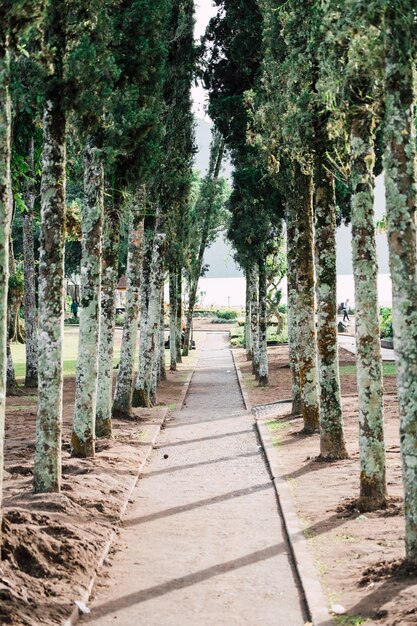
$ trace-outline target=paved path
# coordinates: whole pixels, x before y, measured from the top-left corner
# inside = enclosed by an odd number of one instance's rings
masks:
[[[97,590],[90,617],[82,621],[90,625],[149,626],[301,626],[305,623],[300,596],[290,563],[287,546],[283,537],[274,491],[254,429],[252,417],[244,410],[226,334],[211,334],[206,339],[184,409],[176,414],[161,435],[151,461],[137,488],[120,537],[119,549],[113,560],[109,581]]]
[[[350,352],[354,354],[356,353],[356,341],[354,337],[348,335],[338,334],[338,341],[339,345]],[[394,349],[381,348],[381,355],[383,361],[395,361]]]

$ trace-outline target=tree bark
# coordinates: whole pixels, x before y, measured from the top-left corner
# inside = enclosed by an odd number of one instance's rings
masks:
[[[266,307],[267,283],[265,261],[263,260],[258,263],[259,273],[259,386],[266,386],[268,383],[268,368],[267,345],[267,312]]]
[[[116,292],[118,272],[118,257],[120,237],[120,207],[109,202],[105,204],[102,245],[102,264],[101,268],[102,278],[100,320],[100,328],[96,417],[96,437],[112,437],[112,422],[111,417],[113,394],[113,366],[116,296]]]
[[[159,362],[158,356],[159,338],[159,330],[161,315],[161,299],[160,295],[163,284],[163,252],[165,244],[165,235],[158,233],[155,236],[153,247],[151,269],[149,283],[149,293],[148,316],[146,327],[145,347],[143,357],[144,362],[143,367],[143,383],[141,388],[134,390],[137,395],[138,406],[151,407],[156,404],[156,382],[157,378],[156,373]]]
[[[62,352],[64,311],[64,274],[65,218],[66,119],[62,105],[61,96],[58,92],[54,96],[50,95],[46,102],[43,123],[44,136],[41,193],[41,228],[39,282],[38,389],[38,401],[34,474],[34,488],[36,492],[51,492],[60,490],[61,478],[62,393],[63,389],[63,356]]]
[[[181,268],[178,268],[177,275],[176,302],[176,347],[177,363],[182,363],[182,342],[181,338],[182,332],[182,272]]]
[[[298,301],[297,262],[296,227],[296,216],[290,204],[287,208],[286,220],[287,232],[287,303],[289,353],[289,361],[292,379],[292,415],[300,415],[302,412],[302,406],[300,382],[299,361],[298,330],[298,322],[297,318],[299,310]]]
[[[140,307],[140,294],[143,254],[144,232],[145,187],[141,186],[137,200],[131,211],[131,219],[129,233],[128,257],[126,277],[127,282],[125,319],[123,331],[120,363],[117,378],[112,414],[118,417],[132,417],[133,374],[138,330]]]
[[[34,225],[33,221],[34,211],[34,206],[36,195],[31,179],[27,186],[25,197],[25,207],[23,226],[24,281],[25,336],[26,340],[26,363],[25,386],[36,388],[38,383],[38,353],[37,330],[36,315],[37,317],[36,304],[35,263],[34,248]],[[30,144],[30,154],[29,158],[30,166],[29,176],[34,177],[34,142],[32,137]]]
[[[260,357],[259,352],[259,311],[258,288],[258,270],[255,264],[251,270],[253,285],[251,307],[251,330],[253,349],[252,368],[252,372],[257,379],[259,375],[259,361]]]
[[[169,289],[170,323],[170,371],[177,371],[177,357],[176,334],[177,323],[176,316],[177,318],[176,297],[177,277],[175,269],[171,267],[169,274]]]
[[[4,444],[7,361],[7,334],[8,330],[7,319],[7,304],[9,269],[9,254],[10,224],[11,216],[9,199],[11,144],[11,107],[9,89],[10,58],[7,39],[0,42],[0,504],[1,506],[4,460]],[[0,551],[1,549],[1,514],[2,510],[0,505]]]
[[[246,285],[245,317],[245,343],[246,357],[250,362],[253,358],[253,343],[251,329],[251,307],[253,295],[252,293],[254,286],[253,273],[251,268],[245,271]]]
[[[322,161],[318,160],[315,171],[315,243],[317,318],[317,334],[320,399],[320,457],[328,460],[347,458],[347,452],[344,439],[341,402],[337,336],[336,251],[336,205],[334,176],[327,170]]]
[[[76,374],[76,389],[71,443],[72,455],[76,457],[93,457],[95,453],[95,427],[97,387],[101,278],[101,240],[104,194],[104,177],[101,151],[94,138],[90,137],[87,141],[84,157],[84,202],[82,210],[82,247],[81,270],[81,311],[79,329],[79,347]]]
[[[159,341],[159,365],[158,382],[163,381],[167,379],[165,361],[165,319],[164,296],[164,287],[162,284],[161,293],[161,300],[160,323],[159,332],[160,336]]]
[[[413,86],[413,61],[409,52],[413,39],[396,20],[404,20],[406,11],[401,17],[394,6],[388,10],[387,19],[386,100],[385,146],[384,165],[387,208],[387,226],[393,295],[393,316],[394,346],[396,354],[403,484],[406,534],[405,539],[407,561],[416,566],[417,562],[417,458],[416,443],[417,421],[417,294],[416,271],[416,222],[417,188],[415,120],[415,107],[416,95]],[[412,10],[413,3],[409,1],[407,9],[410,18],[409,29],[413,23]]]
[[[375,234],[373,205],[374,201],[374,176],[373,172],[375,160],[373,118],[367,116],[354,118],[351,129],[351,176],[352,198],[352,255],[355,289],[355,325],[359,414],[360,482],[360,507],[364,510],[371,510],[382,506],[386,500],[386,486],[385,453],[383,433],[383,395],[377,288],[377,268]]]
[[[315,322],[315,295],[314,272],[313,230],[312,185],[311,176],[304,175],[298,167],[296,177],[296,193],[290,202],[295,202],[296,228],[297,270],[298,307],[297,320],[297,328],[299,355],[298,359],[302,405],[302,413],[304,424],[304,432],[309,434],[319,431],[319,402],[317,360],[317,342]]]

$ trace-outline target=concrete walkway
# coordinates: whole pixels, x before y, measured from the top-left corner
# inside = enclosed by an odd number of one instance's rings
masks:
[[[348,335],[338,334],[338,342],[339,346],[354,354],[356,353],[356,341],[354,337]],[[394,349],[381,348],[381,355],[383,361],[395,361]]]
[[[91,606],[92,614],[82,621],[91,626],[114,624],[121,626],[223,626],[235,624],[241,626],[302,626],[306,620],[282,530],[274,491],[254,429],[252,416],[244,410],[226,334],[208,334],[183,410],[177,413],[162,433],[150,463],[136,490],[121,533],[119,545],[107,577],[102,577]]]

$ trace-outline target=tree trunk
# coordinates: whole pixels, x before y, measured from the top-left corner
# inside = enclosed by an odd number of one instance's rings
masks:
[[[287,305],[288,330],[289,352],[289,362],[292,379],[292,415],[300,415],[302,412],[302,406],[300,382],[299,361],[298,332],[298,315],[299,311],[298,300],[297,261],[296,222],[296,215],[294,212],[294,207],[288,204],[286,217],[287,235]]]
[[[95,428],[99,338],[101,277],[101,240],[104,194],[104,176],[101,151],[93,137],[87,140],[84,158],[84,202],[82,210],[82,247],[81,270],[81,311],[79,329],[79,347],[76,374],[76,388],[73,423],[73,429],[71,441],[72,455],[76,457],[93,457],[95,453]]]
[[[113,394],[113,366],[116,296],[119,243],[120,239],[120,207],[109,202],[105,204],[104,215],[102,245],[102,259],[101,272],[102,276],[100,318],[100,329],[98,369],[96,417],[96,437],[112,437],[112,422],[111,417]]]
[[[66,119],[61,100],[61,95],[57,93],[46,100],[43,124],[44,136],[41,193],[41,226],[39,284],[38,385],[38,401],[34,474],[34,488],[36,492],[51,492],[60,490],[61,478],[62,393],[63,389],[63,356],[62,352],[64,311],[64,260],[65,238],[65,202],[66,134]]]
[[[251,311],[251,331],[253,347],[252,372],[257,379],[259,375],[259,314],[258,291],[258,271],[255,265],[251,271],[254,288],[252,292]]]
[[[352,255],[355,289],[355,325],[359,414],[360,480],[360,505],[363,510],[371,510],[379,507],[385,503],[386,497],[385,452],[383,436],[383,395],[377,288],[377,267],[373,205],[374,201],[374,177],[373,172],[375,160],[373,129],[373,120],[366,117],[353,120],[351,131],[351,176],[352,198]]]
[[[153,247],[151,269],[149,283],[149,293],[148,316],[146,328],[146,334],[145,347],[143,356],[144,364],[143,384],[141,388],[135,390],[138,400],[139,406],[150,407],[156,405],[156,372],[158,365],[159,330],[161,314],[161,300],[160,295],[163,284],[163,251],[165,243],[165,235],[157,233],[155,236]]]
[[[164,296],[164,287],[162,284],[161,293],[161,300],[160,323],[159,332],[160,336],[159,341],[159,363],[158,382],[163,381],[167,379],[165,361],[165,319]]]
[[[406,13],[400,17],[394,6],[388,10],[387,27],[386,104],[385,145],[384,165],[387,209],[387,226],[393,294],[393,317],[394,345],[396,357],[400,422],[400,430],[406,535],[406,558],[412,565],[417,566],[417,472],[416,449],[417,415],[417,298],[416,267],[416,224],[417,188],[415,120],[415,92],[413,88],[413,70],[410,49],[413,39],[395,19],[403,20]],[[415,3],[407,2],[410,17],[409,28],[413,23],[411,7]]]
[[[321,161],[317,162],[315,174],[315,244],[317,317],[317,334],[320,399],[320,457],[328,460],[347,458],[347,453],[344,439],[341,402],[337,336],[336,253],[336,207],[334,178]]]
[[[118,372],[112,414],[118,417],[132,417],[132,391],[135,355],[138,330],[140,307],[140,291],[142,269],[144,234],[145,186],[141,186],[136,204],[132,207],[129,234],[128,256],[126,278],[127,282],[125,319],[123,330],[120,363]]]
[[[246,357],[250,362],[253,358],[253,345],[251,329],[251,305],[253,296],[252,291],[254,287],[253,273],[251,269],[247,269],[245,272],[246,282],[246,291],[245,314],[245,341]]]
[[[267,345],[267,312],[266,307],[267,283],[265,261],[263,260],[258,263],[259,273],[259,386],[266,386],[268,383],[268,368]]]
[[[182,273],[181,269],[178,269],[177,278],[176,301],[176,344],[177,364],[182,362],[182,322]]]
[[[25,207],[23,226],[24,281],[25,336],[26,340],[26,365],[25,386],[36,388],[38,383],[38,366],[37,362],[38,356],[37,327],[36,318],[37,314],[36,307],[35,259],[34,254],[34,225],[33,221],[34,211],[34,206],[36,195],[31,180],[27,185],[25,196]],[[34,176],[34,142],[32,137],[30,145],[30,169],[29,176]]]
[[[10,221],[11,217],[9,195],[11,144],[11,112],[9,88],[9,82],[10,60],[7,40],[2,40],[0,48],[0,505],[1,503],[4,460],[5,399],[6,395],[7,353],[7,302],[9,271],[9,257]],[[0,551],[1,549],[1,506],[0,507]]]
[[[169,273],[169,289],[170,323],[170,371],[177,371],[177,359],[176,336],[177,321],[176,318],[177,316],[176,299],[177,275],[175,269],[171,269]]]
[[[22,299],[22,292],[20,287],[17,283],[12,287],[9,280],[8,298],[7,302],[8,314],[8,328],[7,351],[7,396],[14,396],[19,395],[19,387],[17,382],[11,350],[11,343],[18,340],[18,329],[19,325],[18,321],[20,306]],[[14,248],[12,236],[10,233],[9,244],[9,279],[16,277],[16,266],[14,254]],[[11,230],[13,223],[14,217],[12,188],[10,184],[9,195],[11,222]]]
[[[298,305],[297,320],[298,324],[297,331],[298,336],[300,388],[302,403],[302,413],[305,433],[313,433],[319,431],[319,403],[317,357],[317,342],[315,322],[315,297],[314,274],[312,189],[312,182],[311,177],[303,174],[298,167],[296,183],[297,192],[291,202],[296,202],[296,226],[297,272]]]
[[[187,356],[191,347],[191,331],[192,325],[193,315],[196,299],[198,284],[198,280],[192,280],[190,284],[189,294],[188,307],[186,318],[186,325],[184,335],[183,356]]]

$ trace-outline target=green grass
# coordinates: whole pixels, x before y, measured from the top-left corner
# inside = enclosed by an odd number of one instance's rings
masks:
[[[275,419],[273,420],[269,420],[266,424],[269,430],[273,431],[274,432],[285,429],[287,426],[287,424],[281,420]]]
[[[394,362],[383,362],[383,376],[396,376],[396,366]],[[344,365],[340,367],[340,374],[356,374],[356,365],[352,364]]]
[[[350,615],[338,615],[333,617],[336,626],[360,626],[366,623],[367,619],[360,616]]]

